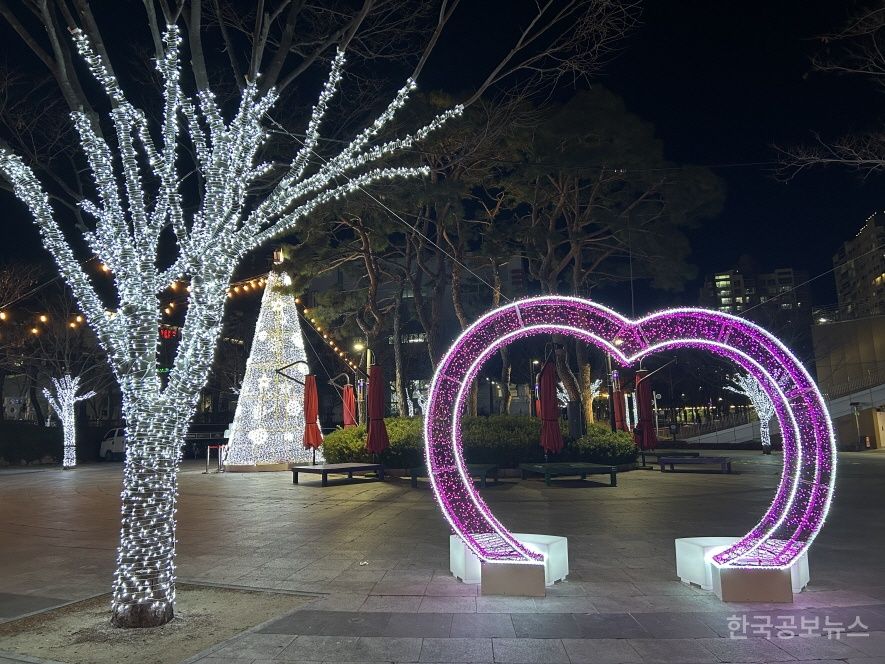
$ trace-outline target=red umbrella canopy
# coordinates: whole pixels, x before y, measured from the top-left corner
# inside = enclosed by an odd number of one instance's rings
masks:
[[[384,378],[382,366],[374,365],[370,369],[367,401],[368,405],[367,411],[369,423],[366,447],[371,454],[379,454],[389,446],[389,439],[384,420],[384,409],[383,394]]]
[[[559,424],[559,407],[556,392],[557,376],[556,369],[553,363],[547,362],[541,373],[540,383],[541,423],[541,445],[546,453],[556,453],[562,450],[564,445]]]
[[[356,426],[356,406],[354,388],[350,383],[344,385],[342,392],[343,410],[343,427]]]
[[[316,449],[322,445],[323,441],[323,436],[320,428],[318,424],[318,396],[315,375],[308,375],[305,377],[304,396],[304,401],[305,423],[303,443],[308,448]]]
[[[614,416],[615,430],[626,431],[627,429],[625,414],[625,405],[624,394],[622,389],[616,372],[613,373],[612,405]]]
[[[654,450],[657,442],[657,434],[654,422],[654,418],[651,380],[647,378],[648,370],[639,370],[636,374],[636,396],[638,400],[639,434],[637,442],[642,450]]]

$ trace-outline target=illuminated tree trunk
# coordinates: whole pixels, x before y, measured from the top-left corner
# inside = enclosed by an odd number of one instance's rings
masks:
[[[174,616],[175,583],[175,544],[177,488],[177,475],[184,438],[192,412],[185,408],[159,407],[127,420],[121,536],[113,592],[113,624],[120,627],[143,627],[163,625]]]
[[[760,431],[761,443],[764,450],[771,447],[770,433],[770,429],[769,420],[760,420]]]
[[[78,396],[80,377],[72,377],[67,373],[62,379],[52,379],[52,391],[44,388],[43,393],[51,409],[55,410],[61,422],[63,431],[63,458],[62,465],[64,469],[73,468],[76,464],[76,404],[80,401],[93,397],[96,393],[92,391]]]

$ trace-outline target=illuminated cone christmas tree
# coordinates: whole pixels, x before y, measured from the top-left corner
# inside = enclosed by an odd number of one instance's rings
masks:
[[[309,462],[312,458],[312,451],[304,447],[304,378],[309,372],[300,322],[294,297],[278,292],[277,287],[290,282],[288,276],[271,272],[268,277],[244,378],[231,431],[227,460],[229,465],[247,465],[288,462]],[[288,378],[276,371],[285,367],[285,374],[295,379]],[[323,462],[322,453],[317,450],[317,461]]]

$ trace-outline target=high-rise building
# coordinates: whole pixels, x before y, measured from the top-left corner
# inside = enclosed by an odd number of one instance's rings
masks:
[[[870,216],[854,238],[846,241],[833,258],[840,318],[846,319],[885,314],[885,212],[878,212]]]
[[[789,268],[778,268],[771,272],[744,271],[737,269],[732,269],[718,272],[707,279],[701,292],[700,304],[727,313],[742,315],[747,313],[749,318],[755,318],[763,312],[757,310],[785,312],[810,312],[811,306],[810,290],[807,285],[808,277],[807,273]]]

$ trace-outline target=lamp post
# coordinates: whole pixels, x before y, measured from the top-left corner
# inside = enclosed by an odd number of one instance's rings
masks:
[[[367,393],[365,389],[365,379],[355,376],[355,380],[357,391],[356,400],[358,404],[358,422],[366,425],[367,401],[366,403]],[[354,343],[353,348],[354,352],[360,353],[360,359],[359,364],[361,366],[364,352],[366,356],[366,375],[368,375],[370,356],[370,352],[363,341],[358,340]]]
[[[535,374],[535,367],[541,363],[538,359],[531,359],[529,365],[529,414],[532,415],[535,409],[534,405],[536,401],[537,397]],[[535,417],[541,414],[534,412]]]

